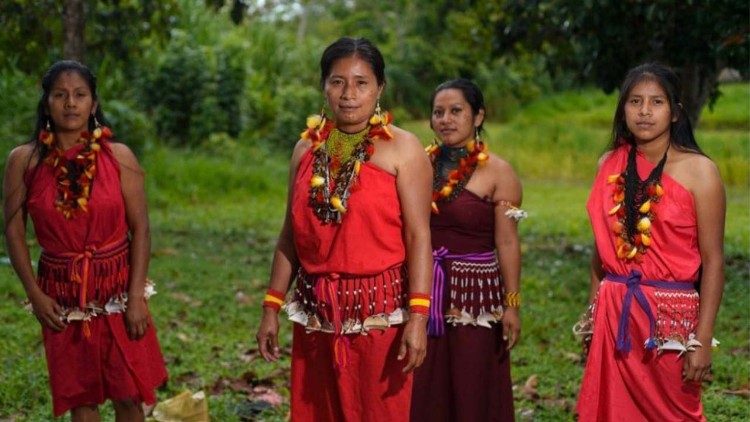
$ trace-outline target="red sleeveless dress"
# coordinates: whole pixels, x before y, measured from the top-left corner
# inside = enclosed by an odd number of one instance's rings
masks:
[[[292,302],[285,307],[294,323],[292,360],[291,415],[293,421],[408,421],[412,376],[402,372],[405,362],[396,360],[403,328],[406,287],[405,250],[401,212],[394,176],[368,162],[362,166],[357,183],[352,187],[347,211],[340,224],[322,224],[309,205],[309,183],[312,173],[313,154],[309,150],[301,160],[293,186],[291,207],[294,242],[301,266],[294,290]]]
[[[683,356],[664,347],[669,342],[685,342],[696,326],[698,318],[698,295],[692,286],[697,279],[701,262],[698,244],[696,216],[692,194],[665,173],[661,180],[665,192],[654,208],[655,216],[651,230],[653,241],[640,263],[627,262],[616,257],[615,238],[610,227],[617,217],[607,214],[614,205],[612,198],[614,185],[607,183],[607,176],[620,173],[626,168],[629,145],[615,149],[604,161],[596,177],[587,205],[598,252],[607,275],[599,287],[594,310],[594,332],[578,400],[577,410],[580,421],[659,420],[704,420],[699,384],[682,382]],[[655,166],[638,153],[637,165],[639,175],[643,181]],[[616,350],[618,333],[623,333],[631,345],[630,351]],[[645,309],[636,296],[636,287],[641,291],[648,305]],[[629,294],[629,311],[622,312]],[[653,342],[654,349],[643,347],[649,341]],[[659,286],[648,286],[649,281],[658,281]],[[625,280],[637,281],[632,285],[625,284]]]
[[[502,336],[502,322],[494,322],[487,327],[471,324],[452,324],[446,319],[444,333],[428,338],[427,354],[422,365],[415,370],[411,411],[411,421],[514,421],[514,409],[510,371],[510,356]],[[438,202],[440,214],[432,214],[431,221],[432,248],[435,252],[444,247],[451,256],[485,254],[493,257],[482,262],[472,262],[457,258],[445,260],[446,282],[443,288],[444,303],[443,314],[448,314],[451,309],[462,309],[475,319],[485,310],[502,308],[502,285],[494,238],[496,204],[487,198],[483,198],[464,188],[452,202]]]
[[[97,157],[97,173],[92,184],[87,212],[68,220],[53,206],[57,195],[56,181],[51,166],[42,163],[26,172],[25,180],[28,191],[27,210],[32,219],[36,235],[43,252],[39,262],[37,281],[44,292],[65,308],[71,309],[94,302],[102,307],[111,298],[127,292],[129,280],[129,243],[124,201],[121,192],[119,166],[107,142],[101,142],[102,148]],[[60,416],[68,410],[85,405],[98,405],[109,399],[117,401],[130,399],[151,404],[156,400],[154,389],[166,382],[167,374],[153,324],[149,324],[146,334],[140,340],[130,340],[127,334],[123,313],[94,316],[89,322],[73,321],[60,333],[46,327],[42,328],[55,416]],[[64,152],[70,159],[82,149],[82,143]]]

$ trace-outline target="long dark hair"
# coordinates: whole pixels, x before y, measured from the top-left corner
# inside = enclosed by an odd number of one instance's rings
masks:
[[[670,143],[679,149],[704,154],[696,142],[688,115],[683,109],[680,98],[681,86],[679,78],[673,70],[667,66],[657,63],[645,63],[631,69],[627,74],[621,86],[616,112],[614,116],[612,138],[610,146],[612,151],[624,143],[635,145],[635,140],[626,123],[624,107],[631,91],[638,83],[648,80],[658,83],[667,95],[672,116],[675,120],[670,124]]]
[[[432,94],[430,101],[431,108],[433,108],[435,99],[438,93],[447,89],[456,89],[462,92],[464,98],[469,104],[472,110],[472,116],[476,116],[481,110],[484,110],[486,118],[486,109],[483,94],[480,88],[475,83],[470,80],[462,78],[457,78],[442,83],[436,87]],[[476,128],[479,134],[483,133],[483,122]]]
[[[32,137],[27,141],[33,148],[25,167],[28,169],[35,165],[31,175],[31,181],[36,177],[40,168],[40,164],[49,152],[49,147],[37,139],[41,131],[46,129],[48,123],[51,131],[55,132],[55,124],[47,111],[47,105],[52,87],[62,73],[69,72],[76,72],[84,79],[91,93],[93,100],[97,102],[97,106],[94,115],[90,115],[88,121],[88,130],[92,132],[95,127],[95,118],[101,125],[108,125],[99,100],[96,88],[96,78],[89,68],[79,62],[71,60],[62,60],[53,64],[44,75],[41,82],[42,94],[37,106],[37,118]],[[5,220],[6,225],[11,218],[25,206],[27,192],[23,189],[20,194],[24,196],[19,203],[19,208],[8,212],[9,218]],[[25,186],[25,180],[21,183]],[[14,187],[13,192],[17,191]]]
[[[324,88],[326,79],[330,75],[331,69],[335,61],[344,58],[355,56],[364,60],[369,63],[376,77],[377,82],[379,86],[383,86],[386,82],[385,75],[385,64],[384,59],[380,51],[372,42],[365,38],[360,38],[342,37],[331,44],[325,49],[321,57],[320,63],[321,77],[320,81],[321,89]]]
[[[29,142],[33,143],[35,152],[40,159],[46,156],[49,148],[38,140],[39,134],[49,124],[51,131],[55,132],[55,123],[50,117],[47,111],[47,105],[52,87],[61,74],[68,72],[75,72],[84,79],[91,93],[93,100],[97,102],[97,106],[93,115],[90,115],[88,121],[88,130],[91,131],[95,128],[95,118],[101,125],[109,125],[102,110],[102,106],[97,93],[97,83],[96,78],[89,68],[77,61],[71,60],[61,60],[53,64],[44,75],[41,82],[42,90],[42,94],[37,106],[37,119],[33,134]]]

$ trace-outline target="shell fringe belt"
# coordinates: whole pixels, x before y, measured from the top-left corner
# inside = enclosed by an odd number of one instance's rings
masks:
[[[100,248],[88,246],[81,252],[75,252],[56,254],[43,250],[39,260],[38,282],[41,288],[61,305],[65,307],[77,307],[83,311],[89,304],[88,294],[91,286],[95,297],[90,299],[99,304],[104,304],[112,297],[124,293],[127,287],[129,275],[129,241],[127,237],[119,241],[108,244]],[[84,320],[84,335],[89,336],[88,324]]]

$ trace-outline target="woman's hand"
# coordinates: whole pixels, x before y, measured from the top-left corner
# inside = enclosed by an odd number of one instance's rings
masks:
[[[29,299],[32,307],[32,311],[35,316],[42,325],[59,332],[65,329],[67,325],[62,319],[64,315],[61,306],[49,296],[41,292],[35,294],[30,296]]]
[[[503,327],[503,337],[507,344],[507,350],[511,349],[517,344],[520,337],[521,323],[519,313],[519,309],[515,307],[506,307],[503,313],[502,321]]]
[[[125,322],[128,335],[131,340],[137,340],[143,337],[149,324],[149,313],[145,299],[141,298],[128,299],[127,308],[125,312]]]
[[[428,317],[420,314],[412,313],[409,320],[405,326],[397,359],[402,360],[408,356],[408,361],[405,367],[403,368],[403,372],[409,372],[420,366],[425,359],[427,343],[427,333],[426,328]]]
[[[701,347],[697,347],[694,351],[686,353],[686,357],[684,361],[683,380],[687,382],[692,382],[699,383],[704,380],[710,372],[712,357],[711,342],[710,340]]]
[[[278,312],[264,306],[262,319],[256,335],[256,339],[258,344],[259,350],[262,356],[266,361],[270,362],[278,360],[280,356],[280,350],[278,340],[279,325]]]

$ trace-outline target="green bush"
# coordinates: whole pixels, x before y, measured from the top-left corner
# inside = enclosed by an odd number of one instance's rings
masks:
[[[224,117],[223,128],[229,136],[236,137],[239,135],[243,127],[241,112],[241,98],[243,91],[245,80],[245,70],[240,48],[232,46],[228,46],[218,53],[218,59],[216,77],[216,95],[218,108]]]
[[[478,67],[475,82],[483,89],[488,115],[492,120],[506,121],[516,114],[522,106],[538,98],[543,94],[552,91],[552,82],[543,68],[543,62],[540,57],[528,56],[522,56],[518,58],[500,57],[488,64],[480,63]]]
[[[315,87],[303,87],[291,85],[280,87],[276,98],[277,110],[273,130],[268,138],[268,142],[273,145],[277,145],[284,149],[291,149],[299,138],[301,132],[305,126],[305,118],[309,115],[319,112],[322,100],[322,95]]]
[[[142,156],[143,152],[147,149],[148,141],[154,137],[153,127],[151,123],[143,112],[138,110],[128,101],[112,100],[103,105],[103,109],[114,133],[118,141],[125,143],[137,156]]]
[[[151,110],[158,135],[173,144],[183,146],[195,144],[201,140],[190,137],[201,134],[205,131],[192,127],[203,125],[210,126],[210,122],[198,121],[194,115],[205,109],[201,103],[206,95],[207,87],[211,79],[211,70],[207,65],[207,60],[201,49],[189,40],[188,36],[176,36],[169,45],[157,65],[152,77],[146,79],[143,89],[143,94],[147,107]]]
[[[35,83],[35,79],[27,76],[15,68],[0,70],[0,90],[3,94],[2,106],[0,106],[0,172],[4,170],[5,161],[8,154],[12,148],[28,140],[32,134],[36,120],[36,106],[40,96],[39,90]]]

